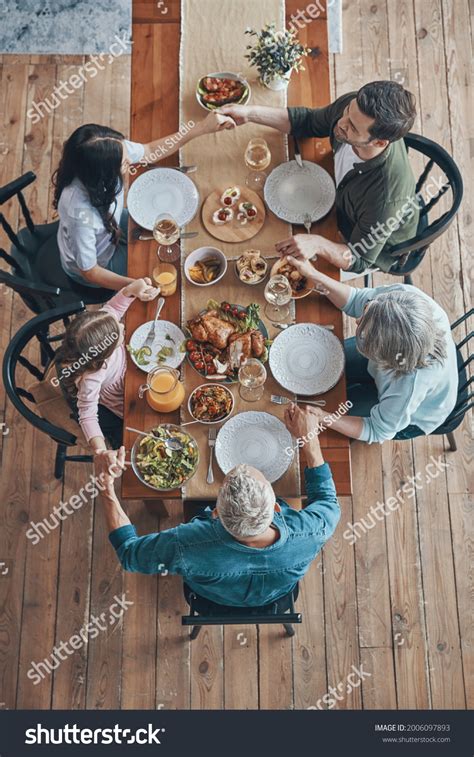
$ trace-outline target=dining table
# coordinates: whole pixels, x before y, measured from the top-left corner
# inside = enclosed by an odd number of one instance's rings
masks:
[[[331,100],[327,24],[325,10],[298,29],[299,40],[310,49],[303,70],[292,75],[287,90],[273,90],[260,83],[257,72],[245,57],[248,28],[262,28],[271,21],[281,28],[292,24],[298,9],[297,0],[235,0],[223,15],[221,0],[169,0],[165,3],[133,0],[133,13],[130,139],[144,144],[173,133],[207,116],[196,96],[197,79],[212,72],[236,71],[250,83],[252,103],[280,107],[301,105],[312,108],[326,106]],[[177,291],[166,300],[160,317],[185,329],[187,321],[197,314],[208,298],[246,306],[255,301],[264,307],[263,284],[253,288],[241,282],[235,274],[235,261],[246,249],[259,249],[272,266],[276,255],[275,244],[293,234],[305,233],[305,227],[290,226],[266,208],[263,228],[249,241],[223,242],[213,238],[202,222],[201,205],[213,190],[236,185],[244,187],[248,170],[244,161],[245,144],[254,137],[266,139],[273,157],[268,173],[293,157],[294,143],[291,137],[270,128],[248,123],[230,131],[204,136],[184,144],[172,155],[165,155],[156,165],[139,167],[130,184],[146,171],[158,167],[177,168],[194,163],[196,171],[189,175],[199,191],[200,208],[185,230],[198,232],[194,238],[181,240]],[[215,500],[224,475],[214,461],[214,484],[206,483],[208,460],[207,427],[198,423],[188,429],[199,444],[200,460],[196,475],[182,488],[163,494],[141,482],[129,466],[120,481],[123,500],[144,500],[163,516],[179,501]],[[146,375],[128,357],[124,404],[124,445],[130,451],[137,437],[128,427],[148,432],[161,423],[182,424],[191,420],[187,407],[189,394],[205,381],[185,359],[180,368],[186,397],[179,411],[157,414],[138,393]],[[228,270],[224,278],[208,288],[194,286],[184,275],[184,261],[190,252],[205,245],[220,248],[228,260]],[[331,467],[338,495],[351,495],[350,439],[328,428],[319,435],[324,458]],[[324,296],[315,292],[292,303],[294,322],[331,326],[336,337],[343,342],[343,314]],[[157,242],[137,239],[137,224],[130,216],[128,240],[128,275],[133,278],[150,277],[157,262]],[[235,400],[235,412],[266,411],[282,419],[284,408],[270,403],[270,394],[288,394],[272,377],[269,366],[264,398],[258,402],[246,402],[240,398],[238,384],[229,385]],[[285,475],[273,484],[277,495],[286,498],[304,496],[304,456],[297,454]],[[302,159],[317,164],[334,176],[333,157],[328,138],[299,140]],[[141,324],[153,319],[157,302],[134,302],[124,318],[127,340]],[[334,412],[347,401],[344,375],[333,388],[316,398],[326,400],[325,412]],[[311,232],[340,242],[334,208],[312,226]],[[340,271],[320,258],[315,265],[327,275],[338,280]],[[281,333],[262,315],[271,340]]]

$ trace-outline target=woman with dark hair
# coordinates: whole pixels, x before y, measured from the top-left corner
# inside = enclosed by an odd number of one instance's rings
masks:
[[[68,276],[84,285],[119,290],[132,281],[127,275],[127,214],[124,210],[124,177],[134,163],[149,164],[156,162],[164,155],[168,156],[176,152],[178,148],[196,137],[235,127],[232,118],[212,112],[202,121],[172,135],[144,144],[129,141],[119,132],[111,128],[94,124],[84,125],[75,130],[64,145],[60,164],[53,177],[55,189],[53,203],[59,214],[58,242],[62,266]]]

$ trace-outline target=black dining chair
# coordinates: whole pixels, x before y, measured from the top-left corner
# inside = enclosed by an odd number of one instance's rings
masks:
[[[190,608],[190,614],[182,617],[182,625],[191,627],[190,640],[196,639],[204,625],[218,625],[279,624],[283,625],[287,636],[291,637],[295,635],[293,624],[302,624],[302,614],[295,611],[294,602],[297,598],[299,589],[297,584],[294,589],[278,601],[259,607],[242,607],[226,606],[215,603],[195,593],[188,585],[183,585],[185,598]]]
[[[11,244],[10,253],[0,248],[0,257],[10,266],[12,275],[19,279],[23,279],[25,288],[33,286],[59,290],[59,294],[49,293],[53,299],[55,307],[71,304],[80,300],[86,304],[100,304],[108,300],[116,292],[108,289],[83,286],[67,276],[62,267],[57,239],[59,221],[47,224],[34,224],[24,196],[23,190],[35,181],[36,175],[31,171],[0,188],[0,207],[13,198],[17,197],[26,226],[16,233],[0,210],[0,223]],[[36,298],[25,297],[19,292],[29,308]],[[36,306],[30,309],[35,313],[44,312]],[[44,305],[44,297],[36,303]]]
[[[51,438],[57,445],[56,452],[54,474],[57,479],[62,478],[66,461],[83,462],[92,462],[92,456],[83,454],[67,454],[67,450],[78,445],[80,429],[73,412],[59,389],[54,397],[50,378],[54,375],[51,371],[56,351],[52,346],[62,341],[63,333],[50,336],[50,327],[56,324],[68,325],[70,317],[84,311],[84,303],[78,303],[50,310],[35,317],[21,327],[10,342],[4,355],[2,372],[5,389],[8,397],[18,412],[33,426]],[[40,343],[42,354],[48,355],[48,367],[35,365],[24,353],[30,352],[30,345],[35,342]],[[22,387],[19,383],[19,373],[21,368],[25,368],[35,381],[34,386]],[[36,390],[43,389],[48,390],[50,396],[47,405],[49,412],[41,415],[38,408],[43,405]]]
[[[439,428],[431,433],[435,435],[446,435],[449,445],[451,451],[457,451],[457,446],[454,434],[455,429],[459,427],[468,411],[474,407],[474,392],[469,389],[474,377],[474,375],[469,378],[467,370],[469,365],[474,359],[474,354],[470,353],[468,347],[468,356],[465,360],[462,351],[463,347],[467,345],[474,335],[474,331],[470,331],[460,342],[456,344],[459,379],[458,394],[456,404],[453,410],[445,421]],[[469,312],[460,317],[456,322],[452,324],[451,330],[454,330],[474,315],[474,307]]]
[[[420,153],[428,159],[426,164],[417,181],[416,188],[416,193],[421,192],[434,168],[438,168],[444,174],[445,182],[421,209],[417,234],[407,241],[394,246],[391,250],[391,254],[398,259],[394,265],[388,273],[395,276],[402,276],[406,284],[414,284],[411,275],[421,263],[430,245],[442,234],[448,229],[460,207],[463,195],[463,181],[459,170],[455,162],[445,149],[435,142],[423,136],[410,132],[404,139],[407,152],[411,150]],[[430,213],[449,188],[452,192],[452,199],[450,207],[438,218],[430,222],[429,217]]]

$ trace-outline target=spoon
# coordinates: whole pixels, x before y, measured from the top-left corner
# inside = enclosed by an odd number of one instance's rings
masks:
[[[159,440],[164,441],[166,447],[172,451],[181,451],[184,445],[177,439],[172,437],[164,438]],[[127,426],[126,429],[144,437],[150,437],[157,438],[153,433],[149,433],[143,432],[137,429]]]

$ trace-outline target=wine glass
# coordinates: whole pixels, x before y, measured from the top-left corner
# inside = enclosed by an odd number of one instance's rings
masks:
[[[153,237],[159,243],[158,252],[159,259],[165,262],[172,262],[177,260],[180,256],[180,250],[179,246],[173,247],[178,241],[180,237],[180,228],[176,220],[169,213],[159,214],[155,221],[153,229]]]
[[[267,378],[267,372],[263,364],[258,360],[254,358],[247,358],[240,368],[238,376],[240,385],[239,392],[242,399],[251,402],[257,401],[262,398],[264,391],[264,385]]]
[[[270,278],[265,288],[264,296],[268,304],[265,309],[265,313],[268,318],[275,322],[281,322],[286,320],[291,312],[288,306],[292,296],[292,291],[290,283],[285,276],[278,274]]]
[[[253,169],[248,175],[246,179],[246,184],[250,189],[259,190],[263,189],[267,177],[264,171],[270,165],[271,159],[271,152],[266,140],[259,138],[249,140],[245,153],[245,163],[249,169]]]

